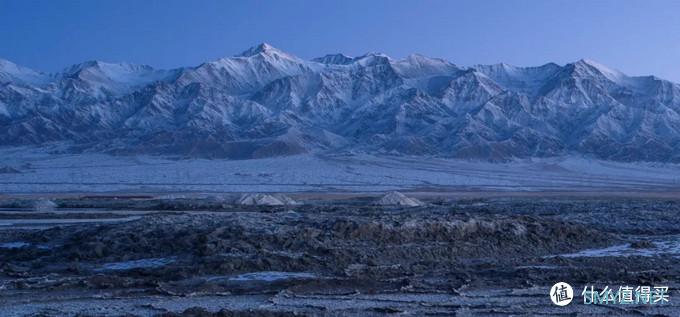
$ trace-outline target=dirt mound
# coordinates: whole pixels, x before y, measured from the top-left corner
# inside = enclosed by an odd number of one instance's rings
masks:
[[[401,206],[414,207],[426,205],[419,200],[414,198],[409,197],[399,192],[393,191],[386,194],[378,200],[374,202],[374,205],[391,206]]]
[[[294,205],[298,203],[291,198],[281,194],[274,194],[252,193],[245,193],[237,200],[237,204],[242,205],[254,205],[271,206]]]

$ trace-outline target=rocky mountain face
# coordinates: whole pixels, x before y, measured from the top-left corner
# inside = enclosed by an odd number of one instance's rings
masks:
[[[92,61],[72,66],[57,74],[43,74],[0,59],[0,146],[35,145],[67,141],[73,151],[93,151],[120,154],[140,153],[192,157],[243,159],[294,154],[309,151],[356,151],[496,160],[578,154],[610,160],[680,162],[680,85],[654,77],[630,77],[592,61],[582,60],[564,66],[549,64],[537,67],[517,67],[504,64],[460,67],[444,60],[415,55],[397,61],[381,54],[351,57],[340,54],[326,56],[307,61],[262,43],[238,55],[186,68],[159,70],[144,65],[114,64]]]

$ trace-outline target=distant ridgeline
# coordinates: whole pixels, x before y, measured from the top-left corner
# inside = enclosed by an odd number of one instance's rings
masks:
[[[589,60],[581,60],[564,66],[549,64],[537,67],[517,67],[503,64],[460,67],[444,60],[412,55],[402,60],[394,60],[382,54],[369,54],[358,57],[331,54],[308,62],[262,43],[239,55],[184,68],[159,70],[144,65],[114,64],[92,61],[72,66],[57,74],[43,74],[0,59],[0,146],[38,145],[59,142],[70,145],[70,150],[122,154],[139,153],[193,157],[242,159],[286,155],[312,151],[359,151],[373,153],[424,155],[492,160],[577,154],[610,160],[680,162],[680,85],[654,77],[630,77]]]

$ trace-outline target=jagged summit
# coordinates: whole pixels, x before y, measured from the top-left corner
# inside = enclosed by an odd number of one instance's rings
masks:
[[[606,72],[619,72],[619,71],[611,69],[610,67],[606,66],[603,64],[591,59],[586,58],[582,58],[577,61],[573,63],[579,65],[583,65],[596,68],[597,69]]]
[[[417,77],[441,75],[445,76],[454,74],[462,70],[452,63],[443,59],[426,57],[426,56],[419,54],[410,54],[404,59],[391,62],[401,75],[410,78]]]
[[[351,57],[340,53],[336,54],[329,54],[322,57],[320,57],[312,59],[312,61],[317,62],[324,64],[345,65],[352,63],[355,59]]]
[[[628,76],[617,70],[608,67],[602,64],[592,60],[588,59],[581,59],[573,63],[575,71],[586,72],[585,76],[593,76],[599,74],[614,82],[621,83],[622,80],[625,80]]]
[[[562,71],[562,67],[554,63],[548,63],[540,66],[530,67],[521,67],[512,65],[505,63],[500,63],[489,65],[476,65],[471,68],[483,74],[497,83],[501,86],[508,90],[533,95],[538,94],[540,89],[553,77],[559,72]]]
[[[160,70],[156,70],[150,66],[125,63],[109,63],[96,60],[86,61],[86,62],[70,66],[60,73],[55,79],[60,86],[77,87],[79,91],[99,97],[115,95],[121,95],[129,92],[134,89],[159,81],[166,81],[172,73],[172,71]]]
[[[147,65],[126,63],[113,63],[96,60],[92,60],[81,63],[73,65],[69,67],[62,71],[63,74],[70,74],[89,69],[94,69],[105,70],[117,68],[120,69],[126,69],[131,71],[140,70],[154,70],[151,66]]]
[[[237,55],[237,57],[250,57],[262,54],[271,54],[290,55],[274,47],[267,43],[261,43],[248,49]]]
[[[89,60],[81,63],[72,65],[66,68],[61,72],[64,74],[69,74],[76,73],[82,70],[90,68],[98,68],[100,64],[104,64],[105,63],[97,60]]]
[[[0,58],[0,83],[9,83],[33,85],[43,85],[51,80],[50,75],[45,74],[16,64],[10,61]]]
[[[17,66],[16,64],[10,61],[0,58],[0,70],[4,70],[3,71],[10,69],[8,68],[16,68]]]
[[[680,97],[680,85],[654,77],[633,77],[589,60],[581,60],[562,66],[552,63],[534,67],[524,67],[501,64],[460,67],[446,60],[412,54],[403,59],[393,59],[384,54],[371,53],[356,57],[333,54],[307,61],[263,43],[238,55],[175,70],[160,70],[144,65],[91,61],[75,65],[58,74],[46,75],[3,60],[0,64],[0,146],[39,145],[64,142],[81,151],[111,152],[122,155],[139,153],[191,157],[243,159],[314,152],[363,152],[396,155],[420,155],[497,160],[579,154],[610,160],[680,162]]]
[[[378,52],[370,52],[365,54],[364,54],[355,58],[355,60],[361,60],[368,59],[377,58],[385,60],[392,61],[393,59],[388,55],[384,53]]]
[[[134,84],[144,77],[159,77],[155,76],[166,71],[156,71],[151,66],[126,63],[111,63],[94,60],[70,66],[59,75],[63,77],[79,78],[87,80],[89,79],[97,81],[105,80],[109,80],[118,82]]]
[[[450,62],[440,58],[436,58],[428,57],[424,55],[417,53],[412,53],[414,54],[410,54],[404,59],[415,63],[436,64],[451,64]]]

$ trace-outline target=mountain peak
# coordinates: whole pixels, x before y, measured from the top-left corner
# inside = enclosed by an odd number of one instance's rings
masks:
[[[581,59],[572,64],[578,72],[579,68],[586,72],[586,74],[591,75],[593,71],[598,73],[610,80],[614,82],[619,83],[627,76],[618,70],[612,69],[604,65],[593,60],[587,59]]]
[[[236,56],[241,57],[249,57],[254,56],[260,54],[269,54],[274,53],[285,54],[280,50],[274,47],[267,43],[264,42],[250,48],[238,55]]]
[[[369,52],[357,58],[358,59],[370,57],[375,57],[384,58],[390,60],[391,60],[391,57],[390,57],[386,54],[379,52]]]
[[[0,82],[12,82],[24,84],[28,84],[41,85],[46,83],[50,80],[49,76],[43,73],[39,72],[33,70],[16,64],[10,61],[0,58]]]
[[[320,151],[365,151],[369,153],[423,154],[447,157],[507,159],[580,154],[606,159],[680,162],[679,131],[680,86],[669,82],[642,77],[628,77],[591,60],[578,60],[563,66],[552,64],[534,67],[512,66],[507,64],[483,65],[460,68],[445,60],[415,54],[393,61],[383,54],[371,53],[355,58],[339,54],[328,55],[316,60],[348,66],[329,66],[300,59],[264,43],[245,51],[241,57],[227,57],[195,67],[172,70],[155,70],[149,66],[91,61],[74,66],[75,74],[62,73],[49,77],[20,68],[9,62],[0,61],[0,131],[0,146],[46,144],[53,141],[86,142],[78,149],[169,155],[221,157],[237,159]]]
[[[575,62],[575,64],[587,65],[595,67],[603,67],[607,68],[604,65],[594,60],[586,58],[582,58]]]
[[[399,74],[411,78],[433,76],[450,75],[459,71],[459,68],[450,62],[439,58],[432,58],[419,54],[409,54],[406,58],[392,62],[392,64]]]
[[[4,67],[12,65],[16,66],[17,65],[12,62],[1,58],[0,59],[0,67]]]
[[[71,65],[63,71],[63,73],[71,75],[90,68],[98,68],[99,66],[102,62],[101,62],[97,60],[90,60],[77,64]]]
[[[590,59],[584,58],[583,58],[573,63],[576,67],[587,67],[599,70],[610,71],[611,71],[608,67],[600,63]]]
[[[390,57],[385,54],[381,53],[367,53],[367,54],[354,58],[353,60],[359,64],[363,66],[375,65],[378,64],[389,64],[392,60]]]
[[[320,57],[312,59],[312,61],[324,64],[346,65],[352,63],[355,59],[351,57],[340,53],[337,54],[329,54],[322,57]]]
[[[436,58],[428,57],[424,55],[416,53],[407,56],[405,60],[415,63],[426,64],[441,64],[439,65],[447,64],[451,64],[451,62],[445,60],[440,58]]]
[[[82,63],[73,65],[64,70],[63,73],[70,77],[86,71],[106,74],[117,73],[149,72],[153,71],[153,67],[146,65],[141,65],[126,63],[110,63],[97,60],[90,60]]]

